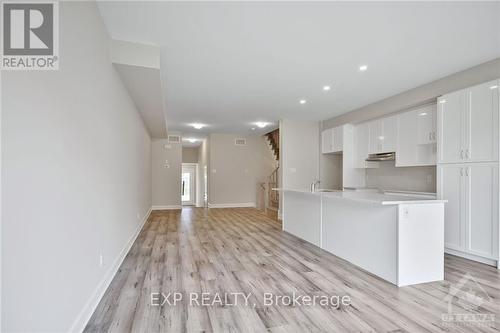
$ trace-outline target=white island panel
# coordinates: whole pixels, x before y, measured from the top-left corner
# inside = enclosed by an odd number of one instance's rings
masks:
[[[369,202],[355,201],[326,195],[323,196],[322,215],[322,248],[392,283],[397,285],[397,205],[383,205]]]
[[[419,205],[399,205],[398,210],[398,277],[398,286],[402,286],[435,281],[444,280],[444,204],[421,204]]]
[[[321,196],[305,192],[295,191],[285,191],[283,194],[283,230],[288,232],[317,246],[320,246],[321,218]]]

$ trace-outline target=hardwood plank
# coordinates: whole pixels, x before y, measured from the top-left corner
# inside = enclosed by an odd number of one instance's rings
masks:
[[[398,288],[355,266],[281,230],[281,223],[255,209],[247,208],[224,209],[187,208],[176,211],[155,211],[151,215],[86,327],[85,332],[461,332],[498,332],[500,317],[500,272],[492,267],[449,255],[445,255],[445,281]],[[489,296],[476,306],[465,295],[456,295],[453,301],[459,301],[455,308],[462,314],[493,314],[497,320],[490,326],[448,326],[441,319],[448,310],[447,296],[453,284],[459,283],[467,273],[477,281],[476,293],[485,292]],[[306,306],[276,304],[264,305],[265,293],[281,296],[305,295],[319,297],[323,295],[350,296],[351,305],[337,307],[316,305]],[[228,299],[212,306],[196,306],[189,302],[189,293],[208,293],[213,300],[215,294],[229,293]],[[151,304],[151,293],[180,292],[184,298],[175,305],[155,306]],[[249,304],[233,306],[236,296],[230,293],[249,295]]]

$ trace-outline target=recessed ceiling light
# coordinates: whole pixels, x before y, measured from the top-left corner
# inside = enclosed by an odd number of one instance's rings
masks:
[[[256,122],[255,125],[260,128],[263,128],[267,126],[269,124],[265,122]]]
[[[199,140],[195,138],[183,138],[183,141],[187,141],[191,143],[197,142]]]
[[[330,91],[331,89],[331,87],[327,85],[325,86],[323,86],[323,91]]]
[[[190,125],[196,129],[200,129],[206,126],[206,125],[199,123],[194,123]]]
[[[427,115],[427,113],[426,112],[422,112],[418,115],[423,116]]]
[[[359,71],[366,71],[368,68],[368,66],[366,65],[362,65],[359,67]]]
[[[447,100],[443,99],[438,102],[441,104],[443,104],[447,102],[445,101]]]
[[[302,99],[298,102],[301,104],[305,104],[308,102],[304,99]]]
[[[491,90],[495,89],[499,87],[498,85],[494,85],[489,87]]]
[[[255,130],[254,126],[253,128],[250,129]]]

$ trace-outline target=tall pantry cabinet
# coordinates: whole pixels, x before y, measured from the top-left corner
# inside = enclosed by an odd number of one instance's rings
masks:
[[[499,251],[499,102],[499,90],[500,80],[496,80],[444,95],[438,99],[437,130],[438,149],[437,186],[438,197],[449,201],[445,206],[445,248],[446,252],[493,265],[498,265]]]

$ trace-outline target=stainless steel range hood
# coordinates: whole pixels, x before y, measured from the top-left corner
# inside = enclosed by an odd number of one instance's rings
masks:
[[[381,153],[371,154],[366,159],[366,161],[372,162],[370,161],[391,161],[395,160],[395,152],[389,152],[385,153]]]

